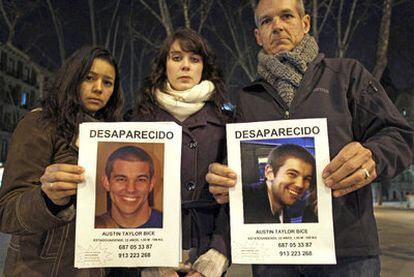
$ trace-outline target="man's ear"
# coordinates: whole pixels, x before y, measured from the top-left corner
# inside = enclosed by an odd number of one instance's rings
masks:
[[[107,174],[103,174],[101,177],[101,183],[102,185],[106,190],[107,191],[109,192],[110,190],[109,180],[107,176],[105,175]]]
[[[150,191],[152,191],[154,187],[154,186],[156,183],[157,179],[155,175],[151,178],[150,185]]]
[[[302,18],[302,22],[304,31],[305,34],[309,33],[311,24],[311,19],[309,15],[307,14]]]
[[[255,27],[254,34],[256,39],[256,43],[260,46],[262,47],[263,45],[261,36],[259,30],[256,28]]]
[[[264,171],[266,179],[266,180],[273,181],[274,177],[273,169],[271,165],[269,164],[267,164],[265,168],[265,173]]]

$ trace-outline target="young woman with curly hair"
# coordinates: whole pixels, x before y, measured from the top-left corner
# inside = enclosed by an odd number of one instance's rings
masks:
[[[181,165],[182,240],[183,252],[183,260],[179,268],[146,268],[142,270],[142,276],[221,276],[228,268],[229,244],[228,234],[229,228],[227,207],[217,204],[209,191],[205,178],[210,162],[221,161],[225,158],[225,124],[228,118],[222,109],[226,98],[226,91],[221,72],[216,63],[215,56],[205,40],[193,30],[186,28],[180,28],[165,40],[158,52],[152,64],[150,76],[145,79],[143,87],[140,91],[136,112],[136,121],[173,121],[182,126]]]
[[[77,166],[78,150],[78,127],[80,123],[91,121],[117,121],[122,119],[123,96],[120,84],[120,78],[116,61],[106,49],[99,47],[84,47],[75,52],[56,73],[54,80],[41,107],[30,112],[20,121],[13,134],[4,172],[2,186],[0,192],[0,232],[12,234],[4,269],[4,276],[106,276],[104,269],[74,269],[75,207],[77,184],[83,181],[83,167]]]

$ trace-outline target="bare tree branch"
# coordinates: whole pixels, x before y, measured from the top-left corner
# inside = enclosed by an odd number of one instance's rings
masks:
[[[387,57],[388,44],[389,40],[390,29],[392,9],[392,0],[383,0],[383,11],[379,33],[378,40],[376,56],[376,63],[373,70],[373,74],[375,78],[380,79],[386,67],[388,62]]]
[[[65,48],[64,37],[62,28],[61,24],[56,15],[55,9],[54,9],[52,5],[51,0],[46,0],[49,10],[50,14],[51,14],[54,25],[54,27],[56,32],[58,43],[61,63],[62,65],[66,57],[66,52]]]
[[[183,7],[183,11],[185,27],[190,28],[191,26],[191,24],[189,16],[190,0],[181,0],[181,3]]]
[[[153,47],[155,48],[159,47],[158,43],[149,39],[148,37],[138,31],[139,30],[133,29],[133,32],[132,30],[134,37],[135,37],[142,40],[143,41],[147,43]]]
[[[345,45],[347,45],[349,43],[350,37],[351,27],[353,26],[352,24],[356,8],[356,3],[357,5],[358,0],[353,0],[351,9],[350,14],[348,18],[347,28],[346,29],[343,40],[344,44]],[[359,25],[360,20],[358,18],[357,22]]]
[[[213,4],[214,0],[209,0],[205,1],[203,0],[202,2],[200,14],[200,23],[198,27],[198,33],[201,33],[202,30],[210,12]]]
[[[58,64],[57,64],[55,60],[50,57],[49,53],[46,53],[45,49],[43,47],[39,47],[36,43],[34,43],[30,46],[33,48],[37,50],[40,54],[42,59],[49,61],[47,62],[53,65],[53,67],[57,67],[60,65]]]
[[[393,2],[393,7],[399,6],[400,4],[404,4],[406,2],[410,0],[398,0]]]
[[[324,28],[326,22],[329,17],[330,14],[331,16],[332,10],[331,12],[333,0],[322,0],[324,1],[316,0],[312,0],[310,7],[311,12],[312,16],[312,34],[318,42],[319,38],[319,34],[321,34]]]
[[[329,17],[329,16],[332,12],[332,6],[334,1],[333,0],[329,0],[327,5],[326,6],[326,10],[324,14],[323,19],[319,26],[319,32],[320,34],[323,30],[326,22]]]
[[[161,23],[162,23],[162,20],[158,13],[155,12],[145,1],[146,0],[140,0],[140,3],[147,9],[148,9],[151,14]]]
[[[146,54],[145,48],[140,52],[139,57],[137,54],[137,63],[136,61],[137,67],[137,72],[138,80],[142,80],[143,78],[143,66],[144,62],[143,62],[145,57],[147,53]],[[136,90],[132,93],[135,94]],[[139,87],[139,83],[138,86],[136,87]],[[137,97],[136,96],[136,95],[133,96]]]
[[[3,16],[3,18],[5,21],[5,22],[10,29],[14,24],[12,23],[7,15],[7,14],[4,8],[3,0],[0,0],[0,10]]]
[[[119,9],[120,1],[121,0],[117,0],[115,7],[113,11],[110,23],[106,36],[105,43],[105,47],[107,48],[109,47],[109,43],[111,35],[112,26],[114,26],[114,22]],[[119,21],[118,22],[119,24]]]
[[[350,5],[349,10],[346,10],[345,0],[340,0],[336,21],[337,29],[336,31],[337,33],[336,37],[337,45],[336,53],[338,57],[344,57],[346,54],[353,36],[356,30],[360,25],[363,21],[367,19],[366,15],[370,8],[371,10],[373,5],[369,6],[364,2],[357,0],[352,0],[351,7]],[[358,16],[356,16],[357,10],[360,11]],[[359,2],[361,5],[357,6]]]
[[[148,5],[145,1],[146,0],[140,0],[140,3],[148,10],[149,10],[152,15],[162,24],[167,35],[171,35],[173,32],[173,27],[168,7],[166,0],[158,0],[159,13],[158,13]]]
[[[119,19],[118,19],[115,25],[114,32],[112,47],[112,53],[117,53],[115,52],[116,50],[117,40],[119,31],[119,27],[120,23]]]
[[[173,31],[173,27],[172,23],[171,18],[166,0],[158,0],[159,7],[161,15],[162,23],[168,36],[172,35]]]
[[[122,42],[118,57],[118,63],[121,64],[124,56],[126,45],[126,41],[127,43],[126,39],[123,39]]]
[[[340,0],[339,7],[337,22],[337,56],[342,57],[343,53],[342,54],[343,47],[343,43],[341,39],[342,37],[342,17],[344,1],[342,0]]]
[[[15,34],[16,29],[15,31],[16,24],[18,21],[21,15],[21,11],[20,13],[17,8],[14,8],[15,16],[11,20],[10,16],[8,16],[2,0],[0,0],[0,10],[4,20],[8,28],[9,29],[6,43],[9,44],[13,44],[13,41]]]
[[[94,5],[93,0],[88,0],[89,11],[89,15],[91,28],[92,41],[92,45],[97,45],[97,38],[96,31],[95,20],[95,16]]]
[[[235,29],[235,24],[233,24],[232,20],[222,2],[220,1],[219,0],[220,9],[222,10],[225,17],[225,20],[227,24],[232,40],[236,49],[235,49],[237,54],[241,52],[240,48],[235,32],[234,27]]]
[[[241,68],[246,75],[251,81],[255,78],[255,74],[256,70],[252,65],[251,58],[252,57],[250,49],[246,39],[246,34],[243,27],[244,19],[242,12],[246,7],[252,7],[249,5],[239,5],[237,9],[233,11],[232,15],[229,14],[228,7],[224,6],[220,0],[219,2],[220,10],[223,14],[226,23],[228,33],[230,37],[226,36],[225,40],[218,32],[215,27],[211,28],[224,47],[228,50],[230,54],[234,59],[234,60]],[[247,4],[251,2],[246,2],[243,4]],[[231,42],[231,46],[230,47],[229,42]]]

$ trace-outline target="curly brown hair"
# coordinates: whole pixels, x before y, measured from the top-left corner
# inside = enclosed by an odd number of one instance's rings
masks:
[[[165,39],[157,53],[152,63],[150,75],[144,79],[143,85],[137,93],[137,102],[136,109],[134,113],[136,117],[152,117],[154,112],[154,108],[157,104],[154,94],[156,89],[164,90],[167,78],[166,71],[166,66],[167,60],[171,46],[175,41],[179,42],[181,48],[186,52],[192,52],[202,57],[203,61],[203,65],[202,80],[208,80],[214,83],[215,89],[212,100],[216,106],[217,114],[222,115],[221,111],[226,99],[227,92],[225,86],[222,72],[216,62],[216,58],[215,54],[209,46],[206,40],[190,28],[183,27],[178,29],[170,36]]]
[[[115,73],[114,90],[108,102],[105,107],[95,113],[94,118],[105,121],[118,121],[122,120],[123,112],[123,94],[120,81],[119,70],[115,59],[107,49],[99,46],[85,46],[76,51],[69,57],[55,74],[53,82],[47,89],[47,95],[41,104],[44,111],[44,118],[55,126],[59,135],[65,138],[69,144],[75,134],[76,135],[77,126],[81,123],[83,111],[80,95],[80,86],[87,76],[95,59],[101,59],[106,61],[114,67]]]

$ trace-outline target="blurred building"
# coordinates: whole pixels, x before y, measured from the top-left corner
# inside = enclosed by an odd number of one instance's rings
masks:
[[[36,64],[30,57],[12,45],[0,43],[0,164],[5,162],[11,135],[17,123],[22,116],[34,107],[38,100],[42,98],[45,85],[51,76],[50,72]]]
[[[408,89],[402,90],[395,102],[395,104],[401,113],[406,119],[410,124],[410,125],[414,127],[414,87],[410,89]]]
[[[414,165],[411,165],[409,168],[393,179],[388,190],[388,196],[390,200],[395,200],[404,201],[407,194],[414,194]],[[414,126],[414,88],[410,88],[401,91],[396,100],[395,104],[401,113],[406,119],[413,128]]]
[[[374,198],[376,202],[381,203],[381,201],[406,201],[407,195],[410,195],[414,193],[414,165],[411,165],[410,167],[394,178],[390,180],[383,180],[383,182],[374,184]],[[399,111],[406,119],[410,124],[410,125],[414,127],[414,88],[399,91],[398,95],[395,100],[395,104]],[[379,197],[383,198],[380,201]]]

